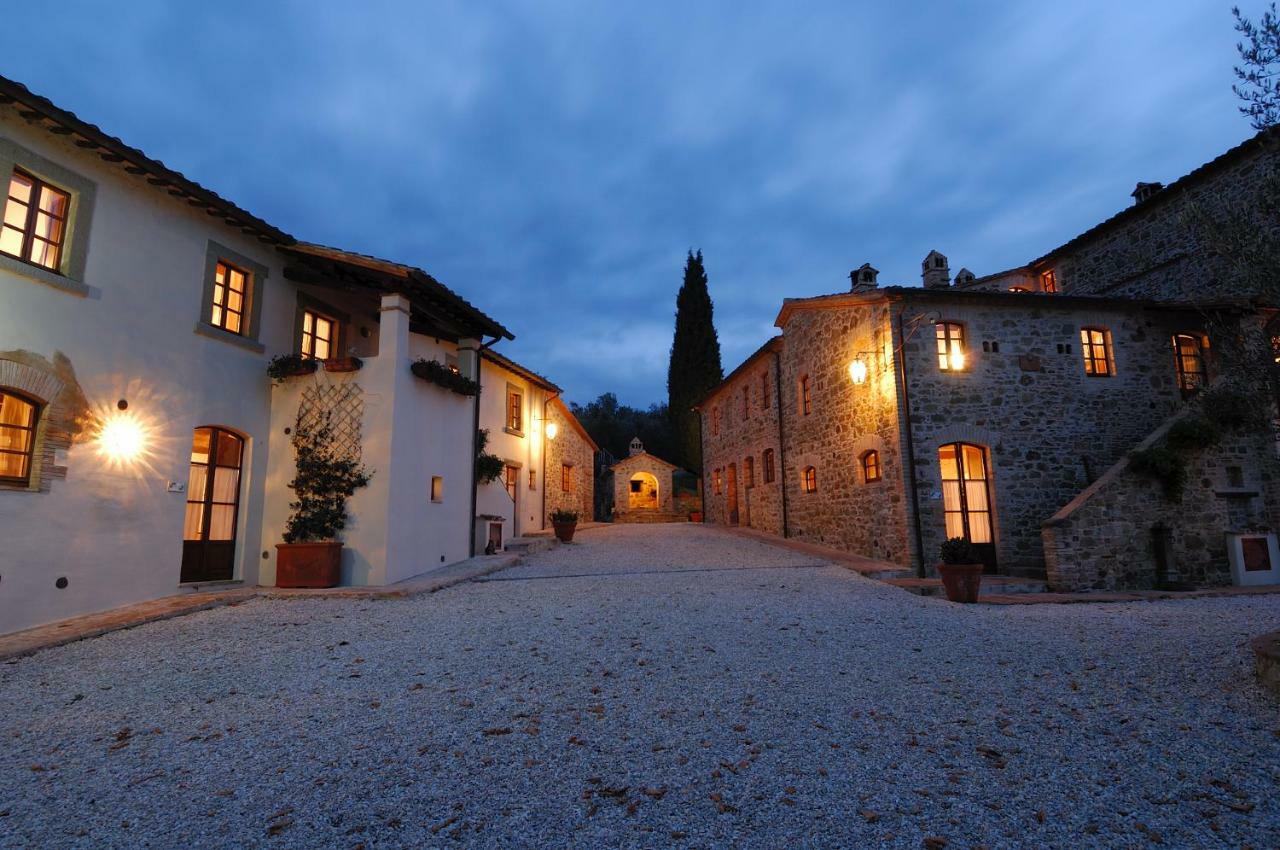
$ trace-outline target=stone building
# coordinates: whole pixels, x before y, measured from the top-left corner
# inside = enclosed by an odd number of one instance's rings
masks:
[[[1195,251],[1174,245],[1186,216],[1176,211],[1180,198],[1232,191],[1243,198],[1270,148],[1255,138],[1163,190],[1146,187],[1135,206],[1025,267],[981,278],[964,269],[952,278],[947,257],[933,250],[923,261],[921,287],[879,287],[876,270],[867,263],[852,273],[849,292],[785,301],[776,322],[783,334],[756,351],[701,403],[707,521],[745,525],[914,567],[922,575],[931,573],[942,541],[955,535],[969,539],[990,571],[1044,577],[1056,589],[1140,587],[1179,583],[1218,584],[1230,580],[1229,560],[1280,522],[1280,472],[1271,434],[1234,429],[1188,454],[1186,486],[1179,499],[1166,496],[1160,482],[1134,468],[1132,451],[1164,446],[1179,419],[1196,416],[1200,398],[1235,367],[1209,334],[1256,333],[1270,312],[1226,295],[1218,277],[1190,286],[1182,279],[1200,260]]]
[[[548,479],[544,491],[545,502],[543,516],[549,524],[551,512],[560,509],[578,512],[580,522],[591,521],[594,517],[595,489],[594,458],[600,449],[558,394],[549,400],[546,416],[548,437],[546,463]]]
[[[645,451],[640,440],[634,437],[630,445],[630,456],[611,467],[614,484],[614,509],[613,518],[615,522],[670,522],[687,520],[687,515],[678,512],[674,489],[674,474],[678,467]]]

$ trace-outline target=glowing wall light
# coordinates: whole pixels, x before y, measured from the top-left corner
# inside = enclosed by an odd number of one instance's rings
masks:
[[[550,422],[546,426],[545,432],[548,439],[552,440],[556,439],[558,432],[558,425],[554,422]]]
[[[848,369],[851,381],[856,385],[860,385],[866,382],[868,375],[868,368],[865,360],[860,357],[850,362]]]
[[[102,420],[97,434],[98,452],[114,464],[127,465],[136,462],[147,454],[147,429],[135,415],[122,411],[106,415]]]

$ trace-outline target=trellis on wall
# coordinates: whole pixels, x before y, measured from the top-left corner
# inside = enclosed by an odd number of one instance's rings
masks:
[[[297,427],[313,431],[324,425],[326,420],[331,429],[335,454],[359,462],[361,455],[361,427],[364,405],[361,386],[354,382],[322,384],[318,382],[303,390],[298,408]]]

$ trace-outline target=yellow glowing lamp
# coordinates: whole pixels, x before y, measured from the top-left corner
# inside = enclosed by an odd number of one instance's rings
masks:
[[[143,426],[134,416],[126,413],[111,414],[103,423],[98,436],[99,450],[108,458],[116,462],[125,463],[138,459],[145,451],[145,434]]]
[[[856,385],[860,385],[866,382],[868,374],[868,368],[866,362],[860,358],[852,361],[849,365],[848,369],[851,381]]]
[[[557,424],[553,422],[547,424],[546,429],[546,435],[548,439],[553,440],[556,438],[559,429]]]
[[[951,370],[963,370],[965,366],[965,355],[963,351],[957,349],[953,349],[948,356]]]

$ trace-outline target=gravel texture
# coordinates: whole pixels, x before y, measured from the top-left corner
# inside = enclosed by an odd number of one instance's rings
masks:
[[[115,633],[0,665],[0,847],[810,846],[893,845],[906,847],[1277,846],[1280,837],[1280,705],[1254,682],[1247,639],[1280,625],[1280,596],[1098,605],[987,607],[919,598],[793,552],[700,526],[603,527],[508,571],[433,595],[403,600],[259,600]]]

